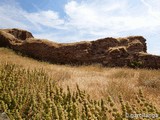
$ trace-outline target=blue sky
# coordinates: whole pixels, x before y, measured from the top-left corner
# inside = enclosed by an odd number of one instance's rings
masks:
[[[45,38],[53,41],[60,42],[74,42],[88,40],[94,40],[99,38],[110,37],[124,37],[132,35],[142,35],[147,39],[148,53],[160,55],[160,0],[0,0],[0,28],[18,28],[25,29],[31,31],[36,38]]]

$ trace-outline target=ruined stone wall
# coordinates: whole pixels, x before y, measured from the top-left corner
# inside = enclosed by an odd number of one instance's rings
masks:
[[[3,30],[0,30],[0,46],[3,47],[8,47],[16,51],[18,51],[24,54],[37,59],[50,62],[52,63],[69,64],[92,64],[97,63],[101,64],[105,66],[123,66],[149,68],[160,68],[160,57],[158,56],[151,55],[146,52],[147,51],[146,40],[141,36],[132,36],[124,38],[107,38],[99,39],[95,41],[91,41],[72,43],[56,43],[38,39],[33,38],[33,35],[29,32],[24,30],[14,29],[7,29]]]

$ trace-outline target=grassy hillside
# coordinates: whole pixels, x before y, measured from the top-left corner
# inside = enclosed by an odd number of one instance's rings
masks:
[[[133,112],[142,113],[158,113],[160,106],[160,70],[133,69],[125,68],[105,68],[99,65],[85,66],[54,65],[44,62],[37,61],[30,58],[25,57],[10,50],[5,48],[0,48],[0,87],[1,91],[0,102],[0,107],[1,111],[5,111],[9,115],[11,119],[19,119],[23,118],[38,119],[57,119],[64,120],[68,119],[70,120],[74,119],[76,120],[87,119],[99,120],[114,119],[118,120],[125,117],[125,113],[135,113]]]

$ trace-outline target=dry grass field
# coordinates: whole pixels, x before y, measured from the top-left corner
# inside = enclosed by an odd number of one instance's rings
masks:
[[[82,66],[78,66],[62,65],[52,64],[35,60],[31,58],[26,57],[16,53],[13,51],[6,48],[0,48],[0,64],[6,64],[4,63],[14,64],[18,65],[21,69],[27,69],[32,70],[39,69],[43,69],[51,79],[52,80],[66,92],[67,92],[67,87],[68,85],[71,91],[76,91],[77,87],[75,86],[78,85],[81,90],[85,90],[87,94],[89,94],[92,99],[96,100],[100,100],[102,98],[107,100],[107,96],[111,96],[111,97],[117,106],[120,106],[118,105],[119,97],[117,96],[121,95],[124,99],[124,101],[129,101],[130,103],[134,99],[135,95],[140,89],[142,90],[144,94],[144,98],[150,100],[159,110],[160,106],[160,70],[139,69],[123,68],[106,68],[99,65]],[[33,87],[36,86],[36,82],[35,84],[34,82]],[[39,87],[43,87],[42,83]]]

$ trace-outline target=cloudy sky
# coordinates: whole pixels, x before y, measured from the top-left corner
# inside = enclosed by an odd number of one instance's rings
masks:
[[[40,38],[44,38],[58,42],[74,42],[84,40],[94,40],[99,38],[110,37],[124,37],[132,35],[140,35],[144,36],[147,40],[148,50],[149,53],[160,55],[160,0],[0,0],[0,28],[19,28],[28,30],[32,32],[35,37]]]

